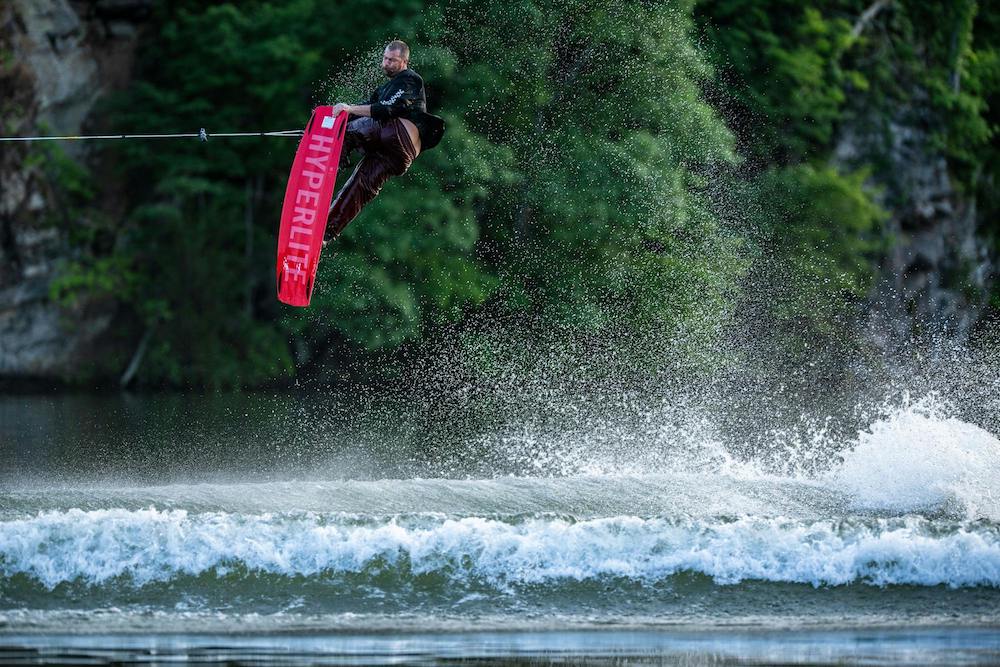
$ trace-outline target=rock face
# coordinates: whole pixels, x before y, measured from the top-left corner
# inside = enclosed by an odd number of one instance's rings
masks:
[[[978,226],[975,199],[959,192],[953,184],[946,159],[933,146],[934,114],[922,91],[914,91],[910,104],[897,107],[892,112],[856,110],[855,121],[843,126],[834,153],[834,161],[848,170],[867,164],[877,165],[870,179],[879,190],[878,201],[891,215],[885,227],[890,247],[882,261],[868,324],[871,339],[883,349],[891,349],[914,338],[946,342],[964,342],[984,307],[992,267],[987,244],[977,237]]]
[[[68,307],[57,304],[49,296],[50,286],[68,252],[67,235],[76,223],[72,209],[66,206],[46,153],[36,144],[4,144],[0,159],[0,378],[58,378],[78,375],[81,365],[100,352],[94,347],[112,323],[116,306],[109,300],[91,300]],[[127,82],[139,29],[149,12],[151,1],[69,2],[65,0],[13,0],[0,5],[0,51],[12,55],[0,68],[0,86],[5,92],[0,114],[4,135],[75,134],[84,129],[97,99]],[[91,147],[81,143],[60,145],[58,149],[86,164]]]

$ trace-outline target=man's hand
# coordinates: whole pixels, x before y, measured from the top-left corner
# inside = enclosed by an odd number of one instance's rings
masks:
[[[351,105],[343,103],[338,103],[333,107],[332,114],[335,117],[343,112],[351,113]]]

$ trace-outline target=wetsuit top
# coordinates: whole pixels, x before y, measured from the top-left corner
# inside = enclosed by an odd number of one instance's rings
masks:
[[[385,122],[391,118],[404,118],[414,123],[420,136],[421,150],[426,150],[435,147],[440,141],[445,130],[443,119],[426,112],[426,97],[422,78],[412,69],[404,69],[377,88],[366,103],[371,105],[371,117],[381,122]]]

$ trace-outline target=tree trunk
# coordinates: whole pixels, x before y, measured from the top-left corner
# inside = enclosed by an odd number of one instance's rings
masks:
[[[144,334],[137,347],[127,368],[120,379],[120,387],[125,388],[131,383],[140,367],[150,341],[154,332],[154,327],[149,327]]]
[[[877,0],[863,12],[852,28],[851,33],[852,40],[857,39],[864,30],[868,23],[885,7],[892,1],[890,0]]]

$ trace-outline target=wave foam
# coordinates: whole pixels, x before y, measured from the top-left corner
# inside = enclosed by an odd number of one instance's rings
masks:
[[[618,576],[645,584],[685,572],[704,574],[719,584],[733,584],[746,580],[805,583],[815,586],[860,583],[882,586],[895,584],[1000,587],[1000,536],[995,527],[979,523],[944,523],[916,517],[846,521],[816,521],[747,517],[729,521],[722,520],[615,517],[580,521],[547,515],[512,521],[475,517],[454,519],[441,516],[401,517],[374,522],[341,515],[299,514],[238,515],[223,513],[190,514],[182,510],[161,511],[151,507],[137,512],[117,509],[41,513],[33,518],[0,523],[0,570],[5,578],[25,574],[51,589],[65,582],[81,581],[94,586],[123,577],[137,586],[187,575],[227,575],[240,568],[279,575],[326,578],[359,573],[374,577],[388,570],[403,578],[434,573],[456,583],[480,583],[501,589],[522,584],[550,584]]]

